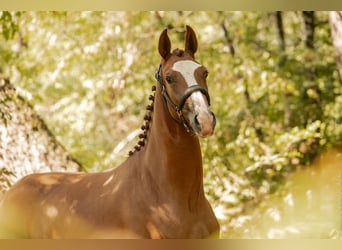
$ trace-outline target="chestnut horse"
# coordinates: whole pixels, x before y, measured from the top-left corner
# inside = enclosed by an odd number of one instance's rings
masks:
[[[198,137],[207,137],[213,134],[215,123],[215,115],[209,110],[210,101],[206,81],[208,70],[193,59],[197,48],[197,38],[191,27],[186,25],[185,50],[176,49],[171,52],[171,43],[166,28],[160,35],[158,49],[161,56],[161,63],[156,76],[158,84],[153,89],[154,95],[149,96],[152,104],[147,107],[147,113],[138,144],[127,159],[119,166],[109,171],[98,173],[49,173],[28,175],[13,186],[5,195],[1,203],[0,218],[0,236],[7,238],[152,238],[199,238],[218,237],[219,225],[211,207],[205,196],[203,188],[203,175],[201,151]]]

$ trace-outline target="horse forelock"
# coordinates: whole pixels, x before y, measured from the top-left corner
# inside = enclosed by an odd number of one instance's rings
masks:
[[[184,54],[184,50],[180,49],[176,48],[178,49],[174,49],[172,52],[172,54],[178,57],[182,57]]]

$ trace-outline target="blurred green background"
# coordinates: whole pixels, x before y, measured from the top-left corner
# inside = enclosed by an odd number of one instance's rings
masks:
[[[100,171],[116,166],[126,158],[128,152],[135,144],[150,92],[151,86],[155,84],[154,74],[160,62],[157,46],[158,36],[164,28],[169,27],[173,48],[183,47],[184,25],[189,24],[196,32],[200,43],[196,59],[209,69],[208,83],[212,102],[212,109],[216,115],[217,125],[214,136],[201,140],[204,166],[204,177],[205,191],[222,225],[222,237],[254,238],[301,237],[339,238],[341,230],[342,204],[341,186],[342,150],[342,87],[336,66],[335,52],[332,42],[327,12],[319,11],[314,13],[315,28],[313,46],[306,44],[306,33],[302,12],[281,12],[285,42],[280,41],[275,12],[193,12],[189,11],[169,12],[0,12],[2,36],[0,36],[0,68],[10,81],[31,103],[57,138],[89,172]],[[308,218],[289,211],[283,203],[292,208],[295,202],[306,204],[300,206],[304,213],[314,213]],[[320,188],[330,184],[331,200],[320,200],[327,195]],[[327,213],[331,210],[334,216],[317,220],[310,220]],[[305,188],[302,198],[293,199],[299,192],[295,187]],[[320,192],[311,209],[307,209],[308,203],[312,202],[315,192]],[[330,204],[328,210],[321,211],[321,204]],[[330,175],[323,173],[325,167],[331,170]],[[322,183],[315,189],[312,183]],[[318,179],[310,179],[314,174]]]

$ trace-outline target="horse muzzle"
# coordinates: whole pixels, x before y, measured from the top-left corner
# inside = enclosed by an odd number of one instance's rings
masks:
[[[216,124],[216,119],[214,113],[208,109],[207,108],[206,112],[202,112],[198,113],[197,114],[190,118],[190,124],[195,134],[203,138],[209,137],[213,134]]]

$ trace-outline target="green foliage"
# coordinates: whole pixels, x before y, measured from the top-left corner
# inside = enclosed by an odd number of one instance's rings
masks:
[[[217,118],[217,128],[213,137],[201,141],[204,161],[205,190],[213,204],[223,206],[224,215],[236,215],[261,196],[274,191],[289,173],[298,167],[309,163],[324,147],[342,144],[342,86],[339,80],[326,12],[316,12],[315,50],[305,48],[303,22],[300,12],[283,12],[286,50],[282,52],[279,48],[274,12],[182,12],[23,12],[13,24],[13,14],[1,12],[2,30],[5,40],[0,40],[0,60],[4,72],[31,101],[58,139],[91,171],[113,167],[125,158],[131,144],[125,142],[128,134],[140,127],[151,86],[155,84],[154,75],[160,60],[156,49],[159,33],[166,27],[172,28],[171,38],[175,47],[183,47],[182,28],[186,24],[191,25],[199,36],[198,60],[211,71],[208,80],[213,109]],[[235,56],[231,57],[228,44],[221,26],[222,21],[226,26],[235,50]],[[127,144],[121,151],[115,148],[121,141]]]
[[[2,35],[6,40],[12,39],[18,30],[18,26],[15,20],[15,17],[19,17],[20,16],[20,12],[16,12],[13,16],[11,12],[5,11],[1,11],[0,14],[0,19]]]

